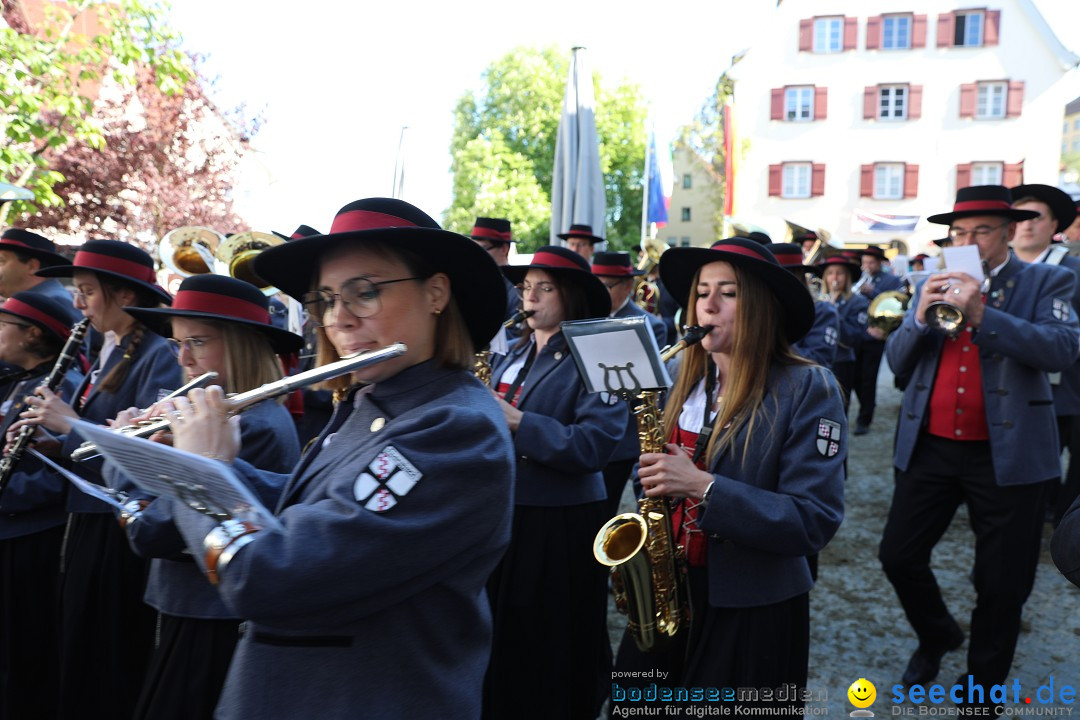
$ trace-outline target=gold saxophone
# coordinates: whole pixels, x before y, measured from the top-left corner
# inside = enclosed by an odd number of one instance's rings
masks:
[[[610,568],[617,609],[628,616],[628,629],[641,652],[656,652],[666,647],[689,622],[688,594],[684,585],[684,548],[675,544],[668,499],[663,497],[644,497],[638,500],[638,513],[621,513],[605,523],[594,538],[593,553],[598,562]],[[634,411],[642,453],[665,453],[666,434],[659,405],[660,391],[645,391],[636,396]],[[661,358],[665,362],[678,353],[701,340],[712,328],[706,327],[687,327],[684,339],[662,353]]]
[[[475,354],[473,371],[475,376],[485,385],[490,385],[492,371],[491,358],[492,353],[489,346]],[[530,317],[535,311],[518,310],[513,316],[503,323],[503,328],[508,329]]]

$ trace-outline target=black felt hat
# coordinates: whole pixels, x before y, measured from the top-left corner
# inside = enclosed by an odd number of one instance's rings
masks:
[[[161,327],[167,321],[174,317],[230,322],[252,327],[266,336],[275,352],[281,354],[298,351],[303,346],[303,338],[296,334],[276,327],[271,324],[269,309],[269,299],[255,286],[245,281],[217,274],[201,274],[188,277],[181,284],[170,308],[148,308],[126,307],[125,311],[137,319],[152,327]]]
[[[512,230],[510,221],[506,219],[482,217],[477,217],[469,237],[478,240],[484,240],[499,243],[507,243],[516,242],[512,236]]]
[[[72,277],[76,270],[87,270],[135,288],[149,291],[168,305],[172,300],[171,294],[156,284],[153,258],[146,252],[137,246],[115,240],[97,239],[86,242],[77,249],[72,264],[59,265],[43,268],[35,274],[44,277]]]
[[[62,341],[66,341],[71,333],[71,328],[74,324],[70,305],[65,305],[46,295],[32,291],[21,291],[7,299],[0,308],[0,313],[11,315],[27,321],[55,336]]]
[[[69,264],[69,260],[56,252],[54,243],[35,233],[19,228],[9,228],[0,235],[0,250],[9,250],[24,253],[38,259],[42,267],[46,267]]]
[[[591,268],[593,274],[599,277],[629,277],[643,275],[645,271],[636,269],[632,263],[628,252],[600,252],[593,255]]]
[[[506,289],[497,265],[488,253],[467,237],[441,229],[437,222],[415,206],[401,200],[388,198],[369,198],[352,202],[337,212],[329,233],[301,238],[261,252],[253,262],[254,271],[260,278],[298,300],[310,289],[311,278],[319,266],[319,259],[331,250],[343,246],[361,246],[366,243],[379,242],[408,251],[422,259],[431,271],[446,273],[451,282],[452,294],[470,334],[474,347],[479,350],[486,346],[499,329],[506,314]]]
[[[1042,184],[1026,184],[1011,188],[1010,192],[1014,203],[1027,198],[1032,198],[1047,205],[1052,213],[1057,223],[1055,232],[1060,233],[1070,226],[1077,216],[1077,205],[1068,194],[1054,186]]]
[[[603,242],[604,238],[594,234],[591,226],[583,224],[572,224],[568,232],[556,235],[557,237],[564,240],[573,237],[583,238],[588,240],[592,244],[599,242]]]
[[[512,265],[502,267],[503,274],[515,284],[521,284],[530,269],[541,269],[558,276],[563,280],[577,284],[584,290],[589,308],[590,317],[605,317],[610,313],[611,307],[610,295],[602,282],[593,274],[587,261],[577,253],[566,248],[557,246],[543,246],[535,252],[529,265]]]
[[[814,302],[803,281],[780,264],[768,247],[745,237],[734,237],[716,242],[709,248],[671,248],[661,256],[659,267],[662,282],[684,309],[689,299],[694,276],[702,266],[715,262],[726,262],[761,279],[778,299],[782,309],[785,334],[789,342],[794,342],[806,335],[813,323],[815,315]]]
[[[1012,196],[1008,188],[998,185],[981,185],[957,189],[953,211],[927,217],[928,222],[936,224],[951,225],[953,221],[961,218],[979,216],[1003,216],[1015,222],[1034,218],[1039,214],[1031,211],[1017,210],[1012,208]]]

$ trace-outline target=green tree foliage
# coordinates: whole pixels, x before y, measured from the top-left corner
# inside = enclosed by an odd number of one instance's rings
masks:
[[[45,19],[31,27],[18,4],[4,1],[4,17],[9,27],[0,29],[0,78],[0,179],[33,190],[35,201],[0,206],[0,223],[6,222],[7,215],[60,205],[63,201],[53,188],[65,178],[51,164],[62,150],[72,147],[104,148],[105,140],[101,124],[93,115],[94,101],[102,79],[107,75],[124,84],[133,84],[138,69],[149,68],[160,91],[177,94],[194,78],[189,59],[177,48],[178,36],[163,23],[165,10],[159,3],[134,0],[102,3],[91,0],[71,0],[67,3],[44,3]]]
[[[549,241],[550,195],[557,133],[570,59],[570,51],[549,46],[545,49],[517,48],[490,64],[482,74],[482,90],[466,92],[457,103],[452,142],[453,199],[443,221],[448,229],[468,233],[477,215],[509,218],[521,252],[531,252]],[[611,248],[627,250],[639,243],[645,142],[646,106],[639,87],[625,81],[609,89],[594,72],[597,129],[601,144],[600,157],[605,180],[607,207],[607,239]]]

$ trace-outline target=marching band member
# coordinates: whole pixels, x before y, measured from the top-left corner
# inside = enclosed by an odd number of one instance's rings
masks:
[[[803,283],[780,265],[768,248],[738,236],[715,243],[711,248],[674,248],[663,255],[659,267],[666,287],[685,302],[688,324],[713,327],[701,343],[684,350],[663,414],[668,439],[667,454],[642,454],[638,474],[646,495],[683,499],[675,516],[677,538],[687,548],[692,621],[686,644],[666,653],[644,655],[624,636],[617,669],[661,668],[671,673],[666,684],[673,687],[780,687],[789,683],[805,688],[808,673],[810,568],[805,557],[819,552],[835,534],[843,515],[843,461],[846,455],[846,420],[834,380],[826,370],[795,354],[790,345],[804,336],[814,323],[814,304]]]
[[[139,512],[123,515],[129,542],[138,556],[151,559],[145,601],[159,613],[157,638],[134,718],[191,720],[212,717],[239,634],[239,618],[223,601],[185,550],[183,541],[173,522],[171,500],[159,497]],[[128,313],[151,328],[172,325],[170,343],[187,382],[211,370],[219,374],[215,382],[229,394],[245,392],[282,378],[281,355],[296,352],[304,341],[300,336],[273,326],[266,296],[250,283],[220,275],[202,274],[185,278],[169,308],[127,308]],[[291,417],[281,398],[262,400],[240,412],[241,457],[255,467],[275,473],[288,473],[299,460],[299,444]],[[139,411],[133,409],[118,416],[116,425],[127,425]],[[272,506],[276,496],[267,499]]]
[[[854,382],[854,389],[860,405],[853,435],[863,435],[868,434],[876,404],[876,393],[880,364],[885,348],[885,332],[879,328],[868,327],[862,340],[856,348],[856,374]],[[857,283],[859,292],[870,302],[879,294],[883,292],[903,289],[903,284],[898,277],[882,269],[886,256],[882,248],[870,246],[860,251],[861,265],[864,279]]]
[[[0,517],[0,718],[55,718],[58,664],[57,647],[59,641],[56,615],[59,560],[66,515],[64,508],[65,480],[45,469],[38,460],[25,454],[15,469],[4,492]],[[23,369],[0,406],[3,418],[0,432],[6,432],[24,406],[24,400],[48,375],[70,334],[71,308],[37,292],[19,292],[0,305],[0,362]],[[59,395],[68,401],[82,378],[81,365],[76,363],[68,370]]]
[[[600,394],[587,394],[560,327],[562,321],[607,317],[611,307],[608,292],[580,255],[563,247],[545,246],[536,251],[530,265],[504,267],[504,274],[521,287],[524,310],[533,310],[517,343],[494,366],[492,376],[495,394],[513,438],[513,450],[518,459],[511,544],[488,585],[495,619],[494,644],[486,683],[485,712],[486,718],[596,718],[610,675],[610,646],[606,629],[607,585],[604,570],[589,552],[594,534],[607,519],[602,471],[627,428],[626,405],[612,397],[609,404]],[[553,689],[538,697],[534,691],[537,686]]]
[[[825,258],[814,271],[821,278],[833,304],[837,309],[840,320],[836,359],[833,364],[832,369],[840,386],[845,411],[848,409],[855,376],[856,349],[867,331],[869,303],[862,294],[852,294],[852,286],[860,275],[860,266],[841,255]]]
[[[61,653],[59,713],[60,718],[130,717],[142,685],[153,637],[154,612],[142,602],[148,564],[133,554],[108,505],[69,486],[67,495],[68,529],[63,549],[61,591]],[[171,389],[180,386],[180,371],[166,341],[125,311],[127,306],[152,307],[172,301],[168,293],[155,284],[154,263],[150,255],[136,246],[113,240],[91,240],[79,247],[72,265],[53,266],[38,271],[44,277],[72,277],[75,286],[74,305],[104,337],[104,345],[76,393],[75,408],[65,402],[62,397],[42,389],[26,400],[28,408],[11,430],[25,423],[37,424],[64,437],[61,455],[66,458],[82,441],[70,431],[70,417],[102,424],[130,406],[149,407]],[[100,460],[81,464],[77,473],[101,485]]]
[[[403,356],[363,368],[333,384],[347,392],[327,427],[286,483],[276,513],[284,529],[267,529],[219,542],[221,528],[210,518],[177,506],[173,517],[197,563],[216,578],[223,602],[246,621],[217,710],[219,719],[294,718],[313,714],[372,718],[479,717],[481,689],[491,643],[491,617],[483,586],[509,541],[513,464],[509,436],[496,403],[471,374],[475,352],[486,346],[504,318],[504,286],[495,262],[468,238],[442,230],[425,214],[403,201],[378,198],[351,202],[336,215],[329,234],[296,240],[262,252],[253,265],[259,276],[302,302],[319,325],[319,364],[401,342],[408,347]],[[212,388],[175,401],[181,415],[171,417],[176,447],[230,462],[241,477],[256,483],[265,475],[237,456],[239,443],[225,414],[222,395]],[[311,267],[313,278],[296,271]]]
[[[792,343],[792,349],[798,354],[826,368],[831,369],[836,358],[840,323],[837,308],[829,302],[811,295],[814,305],[815,316],[813,325],[804,337]],[[791,243],[773,244],[765,246],[773,253],[780,265],[790,271],[810,293],[811,291],[806,279],[806,274],[816,274],[816,267],[804,265],[801,246]]]
[[[501,218],[477,217],[470,233],[470,238],[490,255],[500,268],[509,265],[509,254],[512,244],[516,242],[512,235],[512,227],[509,220]],[[507,294],[507,301],[506,320],[510,319],[518,310],[521,303],[521,299],[512,283],[504,277],[504,282]],[[518,330],[516,327],[509,330],[513,337],[517,337]]]
[[[958,189],[953,211],[928,217],[929,222],[947,225],[955,246],[976,246],[989,271],[986,283],[954,270],[927,277],[900,327],[888,336],[887,358],[894,373],[910,376],[903,398],[896,438],[894,492],[878,556],[919,641],[903,675],[904,685],[927,684],[937,676],[943,655],[961,646],[965,636],[945,603],[930,564],[933,548],[948,528],[960,503],[966,504],[975,538],[974,584],[977,595],[971,621],[966,673],[985,688],[1007,680],[1020,630],[1023,605],[1033,586],[1041,543],[1046,481],[1060,476],[1057,428],[1047,372],[1063,370],[1076,360],[1080,336],[1071,303],[1076,279],[1072,271],[1046,264],[1024,264],[1008,252],[1018,222],[1033,217],[1035,212],[1013,209],[1007,187],[975,186]],[[945,302],[963,310],[966,326],[953,338],[932,330],[926,319],[931,302]]]

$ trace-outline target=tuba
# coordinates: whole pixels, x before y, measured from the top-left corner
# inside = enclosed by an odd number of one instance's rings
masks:
[[[638,513],[623,513],[609,520],[598,532],[593,542],[593,553],[598,562],[610,568],[617,609],[628,616],[628,629],[641,652],[654,652],[664,649],[689,623],[689,598],[684,584],[683,547],[675,545],[668,498],[643,498],[638,500]],[[642,453],[663,453],[665,447],[666,435],[659,406],[660,391],[645,391],[638,395],[634,411]],[[661,354],[661,361],[666,361],[686,348],[700,341],[712,327],[690,327],[681,341]]]
[[[656,283],[647,279],[649,274],[659,262],[661,255],[670,247],[664,242],[655,238],[644,238],[639,245],[643,253],[635,268],[645,272],[634,277],[633,302],[648,313],[657,314],[659,306],[659,289]]]
[[[266,283],[253,272],[252,262],[263,250],[284,244],[285,240],[273,234],[255,231],[235,234],[227,238],[218,246],[214,256],[214,272],[248,282],[257,287],[268,297],[279,293],[278,289]]]
[[[206,274],[212,272],[215,252],[224,239],[221,234],[210,228],[199,226],[185,226],[169,231],[159,241],[158,252],[161,263],[167,270],[184,278],[198,274]]]
[[[886,336],[898,327],[902,322],[910,301],[910,295],[899,291],[887,291],[879,294],[871,301],[868,311],[868,326],[882,330]]]

